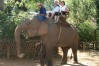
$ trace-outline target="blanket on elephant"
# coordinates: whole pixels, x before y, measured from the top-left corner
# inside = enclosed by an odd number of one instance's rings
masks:
[[[59,27],[60,26],[65,27],[70,27],[71,25],[67,22],[61,22],[61,21],[57,23]]]
[[[53,25],[54,24],[57,24],[59,26],[66,27],[70,27],[70,24],[68,22],[59,20],[57,23],[55,23],[55,20],[53,19],[48,19],[44,22],[48,22],[48,25],[49,27]]]

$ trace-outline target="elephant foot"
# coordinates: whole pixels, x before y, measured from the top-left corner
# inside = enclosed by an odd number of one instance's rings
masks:
[[[45,65],[40,65],[43,66]]]
[[[53,64],[49,64],[46,66],[53,66]]]
[[[48,66],[53,66],[53,64],[49,62],[47,65]]]
[[[44,66],[44,63],[40,63],[40,66]]]
[[[20,53],[22,54],[18,55],[18,58],[22,58],[26,55],[24,53]]]
[[[78,64],[78,62],[73,62],[73,64]]]
[[[61,65],[63,65],[67,64],[67,62],[61,62]]]

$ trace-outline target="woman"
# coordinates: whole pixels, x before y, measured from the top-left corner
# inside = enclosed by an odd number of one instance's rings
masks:
[[[69,14],[69,10],[66,6],[64,1],[61,1],[60,4],[60,14],[61,12],[60,17],[60,22],[61,26],[68,27],[70,27],[70,25],[67,21],[66,23],[66,19],[67,19]]]
[[[60,16],[62,20],[66,21],[67,16],[68,18],[69,10],[66,6],[64,1],[61,1],[60,4],[60,10],[61,16]]]
[[[65,4],[65,3],[66,2],[62,1],[60,3],[60,12],[64,15],[68,15],[66,13],[70,12],[69,11],[69,10]]]

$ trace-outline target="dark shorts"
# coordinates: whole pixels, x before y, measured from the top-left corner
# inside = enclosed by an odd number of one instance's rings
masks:
[[[61,14],[59,12],[55,12],[55,16],[59,16]]]
[[[61,14],[66,15],[70,14],[69,13],[69,12],[62,11]]]

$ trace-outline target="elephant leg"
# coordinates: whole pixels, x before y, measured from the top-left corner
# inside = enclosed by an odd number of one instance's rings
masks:
[[[63,56],[61,64],[63,64],[61,65],[67,64],[67,57],[68,49],[70,48],[65,47],[61,47],[63,51]]]
[[[46,47],[46,56],[47,62],[47,66],[53,66],[52,61],[52,50],[51,52],[52,48],[48,47]]]
[[[54,54],[57,55],[58,55],[58,47],[55,47],[54,50]]]
[[[77,47],[75,46],[71,48],[73,49],[72,50],[74,58],[74,63],[78,63],[77,54]]]
[[[45,52],[45,46],[43,45],[42,44],[39,55],[40,61],[41,66],[44,66],[46,53]]]

